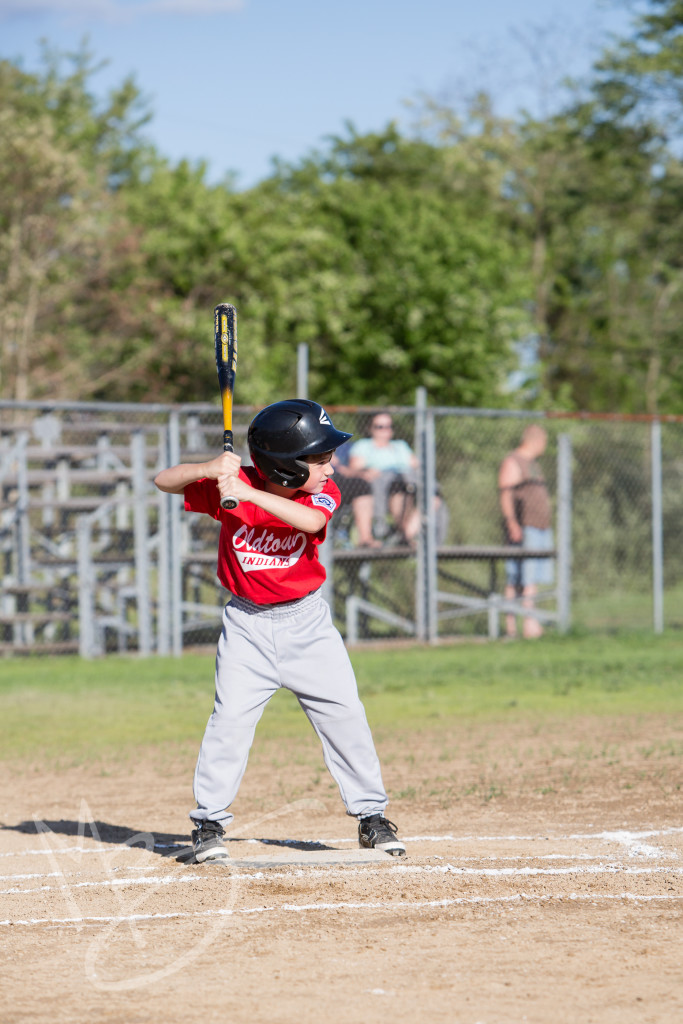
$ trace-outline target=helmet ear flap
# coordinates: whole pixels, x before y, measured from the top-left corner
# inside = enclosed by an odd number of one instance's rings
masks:
[[[251,456],[255,466],[259,472],[264,478],[287,488],[296,489],[304,485],[310,476],[310,470],[308,464],[301,460],[280,460],[269,456],[263,453],[256,453],[252,451]]]

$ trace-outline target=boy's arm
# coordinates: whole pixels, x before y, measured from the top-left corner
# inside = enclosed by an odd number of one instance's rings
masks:
[[[240,457],[233,453],[225,452],[209,462],[201,463],[180,464],[160,471],[154,479],[155,486],[162,491],[169,493],[182,494],[186,486],[199,480],[207,478],[218,480],[220,476],[239,473]]]
[[[249,483],[240,477],[229,474],[218,478],[218,486],[221,496],[230,494],[242,501],[250,502],[265,511],[275,516],[287,524],[306,533],[317,534],[326,524],[327,518],[321,510],[294,501],[290,498],[252,487]]]
[[[326,516],[322,511],[293,501],[289,498],[254,488],[238,475],[241,461],[240,457],[233,453],[225,452],[207,463],[182,464],[163,470],[155,477],[154,483],[160,490],[170,493],[182,494],[186,486],[204,478],[216,480],[221,497],[231,495],[242,501],[249,501],[295,528],[311,534],[318,533],[326,524]]]

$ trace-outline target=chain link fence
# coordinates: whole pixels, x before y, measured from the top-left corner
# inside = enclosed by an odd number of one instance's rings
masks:
[[[437,409],[437,472],[451,515],[450,543],[467,545],[501,540],[501,516],[496,497],[497,474],[502,456],[519,444],[523,430],[531,422],[541,422],[548,435],[548,448],[540,459],[554,504],[557,527],[559,440],[566,437],[571,451],[571,621],[574,626],[589,629],[648,628],[654,625],[654,595],[653,506],[653,447],[661,437],[661,495],[654,494],[655,509],[661,521],[663,545],[663,624],[674,629],[683,627],[683,508],[681,490],[683,483],[683,422],[655,423],[614,418],[527,418],[483,413],[469,414]],[[485,584],[480,567],[479,582]]]
[[[353,496],[339,510],[321,554],[329,570],[325,591],[342,634],[352,643],[410,636],[432,641],[453,636],[499,636],[507,615],[521,616],[521,604],[504,599],[505,563],[512,553],[503,538],[497,474],[503,457],[519,443],[524,427],[540,422],[548,434],[548,446],[540,460],[553,502],[555,542],[551,557],[556,581],[540,591],[532,613],[549,629],[683,629],[683,418],[576,417],[428,407],[423,392],[413,408],[329,408],[336,426],[365,438],[377,413],[391,418],[394,438],[406,441],[419,464],[386,504],[383,520],[373,512],[374,546],[362,544]],[[0,544],[2,591],[0,602],[0,654],[75,651],[89,657],[116,651],[165,654],[215,644],[226,594],[215,579],[218,524],[209,518],[184,512],[180,496],[160,494],[151,482],[159,468],[182,461],[202,462],[222,449],[221,409],[211,405],[184,406],[1,402],[0,407]],[[246,431],[255,409],[237,406],[234,415],[235,448],[247,461]],[[412,518],[417,530],[407,543],[397,525]]]

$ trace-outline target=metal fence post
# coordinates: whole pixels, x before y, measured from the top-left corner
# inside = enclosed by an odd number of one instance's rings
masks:
[[[28,433],[22,430],[17,439],[16,453],[17,459],[17,489],[18,493],[16,526],[17,548],[17,583],[22,586],[29,586],[31,574],[30,553],[29,490],[27,456]],[[24,622],[14,628],[15,642],[30,645],[33,641],[33,632],[30,622]]]
[[[181,656],[183,643],[182,626],[182,564],[181,541],[181,519],[182,503],[180,497],[169,493],[170,545],[171,554],[170,561],[170,609],[172,653],[176,656]],[[174,410],[169,413],[168,430],[168,466],[177,465],[180,461],[180,425],[178,412]]]
[[[487,620],[488,626],[488,635],[490,639],[498,639],[500,635],[500,596],[492,591],[488,596]]]
[[[88,659],[94,657],[96,653],[95,620],[95,585],[93,569],[90,553],[90,524],[87,516],[83,515],[78,518],[76,530],[77,540],[78,596],[79,620],[79,653],[82,658]]]
[[[19,584],[28,584],[30,576],[30,545],[28,509],[29,501],[29,490],[26,448],[28,441],[28,434],[22,431],[17,438],[16,454],[17,458],[17,488],[18,494],[17,507],[17,529],[18,537],[17,554],[18,558],[17,569],[17,579]]]
[[[424,458],[425,530],[425,566],[426,614],[427,638],[431,644],[438,640],[438,597],[437,550],[436,463],[435,418],[434,410],[426,409],[424,442],[425,446]]]
[[[652,555],[653,577],[653,620],[654,632],[658,634],[662,633],[664,628],[663,587],[663,523],[662,500],[662,470],[661,425],[658,420],[653,420],[651,424],[651,470],[652,492]]]
[[[418,475],[418,490],[416,498],[420,514],[420,527],[417,539],[416,576],[415,585],[415,629],[417,638],[421,641],[426,641],[428,634],[427,590],[427,561],[428,557],[427,526],[428,513],[426,469],[426,429],[427,393],[425,387],[418,387],[416,393],[415,418],[415,437],[414,446],[419,464]]]
[[[158,536],[157,559],[157,654],[168,655],[170,651],[170,622],[171,616],[170,593],[170,535],[171,496],[165,492],[158,491]],[[158,470],[166,468],[166,460],[168,453],[168,430],[162,427],[159,431],[159,451]]]
[[[149,571],[147,497],[145,435],[140,431],[136,431],[131,438],[131,465],[133,473],[134,539],[135,563],[135,580],[138,632],[138,653],[142,656],[148,656],[152,649]]]
[[[419,463],[417,499],[420,513],[420,528],[417,540],[416,605],[416,636],[423,641],[435,642],[438,637],[437,572],[437,543],[435,499],[436,485],[435,432],[434,412],[427,407],[427,393],[425,387],[419,387],[416,394],[416,414],[415,447]]]
[[[309,349],[307,342],[300,342],[297,348],[297,397],[300,399],[308,399]]]
[[[359,599],[357,595],[351,594],[346,598],[346,644],[352,646],[358,643],[358,612],[357,603]]]
[[[571,623],[571,572],[572,550],[571,522],[572,508],[572,448],[570,435],[561,433],[558,437],[558,455],[557,470],[558,484],[557,507],[557,602],[558,628],[560,633],[567,633]]]

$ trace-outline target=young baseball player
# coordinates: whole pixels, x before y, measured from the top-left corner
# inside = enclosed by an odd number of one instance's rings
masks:
[[[317,553],[340,498],[330,461],[334,451],[352,435],[336,430],[322,406],[307,400],[286,400],[268,406],[255,417],[248,430],[248,443],[253,467],[241,468],[239,456],[227,452],[203,464],[181,464],[159,472],[154,482],[161,491],[184,494],[186,510],[208,514],[221,523],[218,553],[218,578],[233,596],[223,611],[223,629],[217,647],[214,708],[206,728],[195,771],[192,843],[197,862],[227,858],[223,828],[234,816],[228,811],[239,789],[257,723],[269,699],[282,686],[293,691],[322,743],[325,763],[338,786],[348,814],[359,818],[359,845],[404,857],[405,845],[396,837],[397,827],[383,816],[387,802],[376,752],[347,652],[319,590],[326,575]],[[229,494],[240,501],[234,511],[221,510],[220,498]]]

